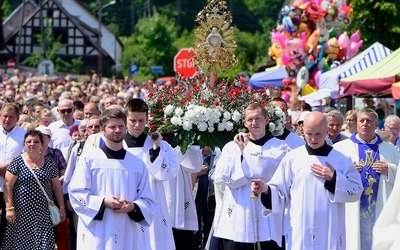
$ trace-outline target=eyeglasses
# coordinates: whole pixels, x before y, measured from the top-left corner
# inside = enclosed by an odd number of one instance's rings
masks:
[[[384,126],[387,127],[389,130],[396,131],[400,130],[400,127],[390,127],[387,125]]]
[[[70,108],[66,109],[60,109],[59,112],[63,114],[67,113],[71,113],[73,109],[74,108]]]
[[[91,126],[86,126],[86,128],[97,129],[101,128],[100,127],[100,125],[93,125]]]
[[[38,140],[28,140],[24,143],[29,144],[37,144],[41,142]]]

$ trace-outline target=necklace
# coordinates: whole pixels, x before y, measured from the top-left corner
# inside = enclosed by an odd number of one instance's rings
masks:
[[[34,162],[33,167],[33,169],[39,169],[39,168]]]

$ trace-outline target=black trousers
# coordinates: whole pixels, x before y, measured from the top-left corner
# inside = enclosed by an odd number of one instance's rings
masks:
[[[66,209],[66,217],[68,218],[69,222],[68,224],[69,228],[69,234],[70,250],[75,250],[76,248],[76,233],[77,233],[75,229],[74,218],[74,212],[69,210],[70,209]]]
[[[172,228],[175,242],[176,250],[189,250],[193,249],[194,243],[194,231],[184,230],[183,230]]]

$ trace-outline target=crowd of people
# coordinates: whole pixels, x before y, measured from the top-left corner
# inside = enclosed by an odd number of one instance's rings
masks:
[[[172,148],[167,139],[158,132],[146,134],[149,116],[149,108],[146,102],[146,84],[154,89],[172,86],[170,82],[160,86],[150,82],[140,84],[129,79],[100,82],[96,73],[88,82],[72,81],[70,75],[55,83],[45,83],[24,78],[16,68],[13,78],[2,78],[0,85],[0,206],[1,212],[0,231],[1,249],[194,249],[226,250],[269,249],[371,249],[378,244],[375,225],[391,196],[400,159],[400,118],[393,114],[382,113],[374,105],[358,110],[350,110],[343,114],[331,106],[319,111],[293,97],[288,99],[277,89],[271,90],[269,104],[282,109],[286,116],[283,135],[272,137],[267,130],[269,119],[266,109],[259,103],[252,103],[244,110],[244,126],[248,132],[238,132],[234,139],[222,148],[192,146],[183,154],[179,147]],[[53,227],[48,210],[48,202],[43,192],[60,208],[61,223]]]

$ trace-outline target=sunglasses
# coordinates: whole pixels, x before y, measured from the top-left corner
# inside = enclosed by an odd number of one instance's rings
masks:
[[[60,109],[59,112],[63,114],[67,113],[71,113],[73,109],[71,108],[67,108],[69,109]]]

